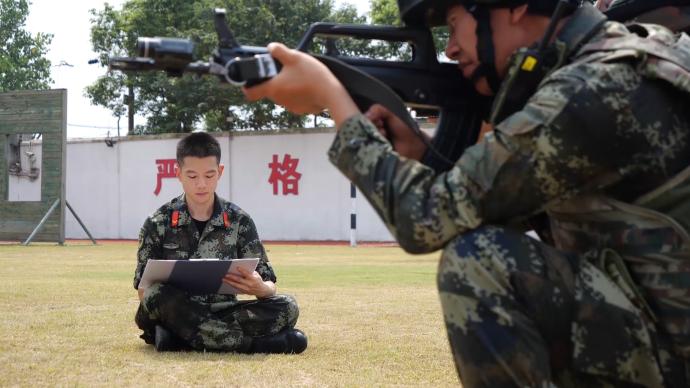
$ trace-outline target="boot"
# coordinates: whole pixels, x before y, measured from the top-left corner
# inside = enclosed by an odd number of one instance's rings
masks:
[[[271,353],[294,354],[302,353],[307,348],[307,337],[303,332],[297,329],[292,329],[286,328],[274,335],[253,338],[251,347],[249,353]]]
[[[152,334],[150,330],[146,330],[138,337],[145,341],[145,343],[150,345],[155,344],[155,332],[153,333]]]
[[[162,326],[156,324],[155,331],[155,348],[158,352],[190,350],[192,348],[181,339],[168,330]]]

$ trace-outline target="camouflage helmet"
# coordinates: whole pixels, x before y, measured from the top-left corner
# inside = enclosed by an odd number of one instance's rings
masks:
[[[528,4],[530,12],[550,16],[553,12],[560,0],[398,0],[398,3],[401,19],[407,26],[436,26],[445,24],[445,17],[449,6],[456,4],[463,5],[467,7],[478,6],[483,6],[489,8],[508,8]]]

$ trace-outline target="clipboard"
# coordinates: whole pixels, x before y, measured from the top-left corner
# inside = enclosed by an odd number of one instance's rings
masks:
[[[142,289],[146,289],[155,283],[166,283],[192,294],[200,295],[207,294],[238,294],[240,291],[222,281],[223,277],[228,273],[235,272],[241,267],[251,272],[255,271],[260,258],[242,258],[230,260],[208,259],[174,260],[148,260],[138,287]]]

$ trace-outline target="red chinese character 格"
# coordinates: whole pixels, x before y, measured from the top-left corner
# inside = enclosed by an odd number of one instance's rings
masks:
[[[292,194],[297,195],[299,194],[299,180],[302,175],[296,171],[300,159],[294,158],[289,154],[285,154],[282,162],[279,162],[277,153],[272,156],[272,162],[267,165],[272,170],[268,180],[273,186],[273,194],[278,196],[278,189],[279,183],[282,183],[282,195]]]

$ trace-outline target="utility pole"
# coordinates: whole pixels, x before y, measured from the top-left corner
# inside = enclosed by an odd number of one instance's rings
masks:
[[[128,134],[132,134],[134,127],[134,89],[131,83],[127,77],[124,82],[128,85],[128,94],[122,97],[124,101],[128,107]],[[89,59],[87,64],[99,64],[99,59]],[[119,123],[120,117],[118,114],[117,133],[118,139],[120,136],[120,127]],[[57,66],[74,66],[69,64],[63,61]]]
[[[128,96],[127,100],[128,106],[128,134],[132,135],[134,127],[134,89],[132,84],[130,83],[128,87]],[[118,135],[119,138],[119,132]]]

